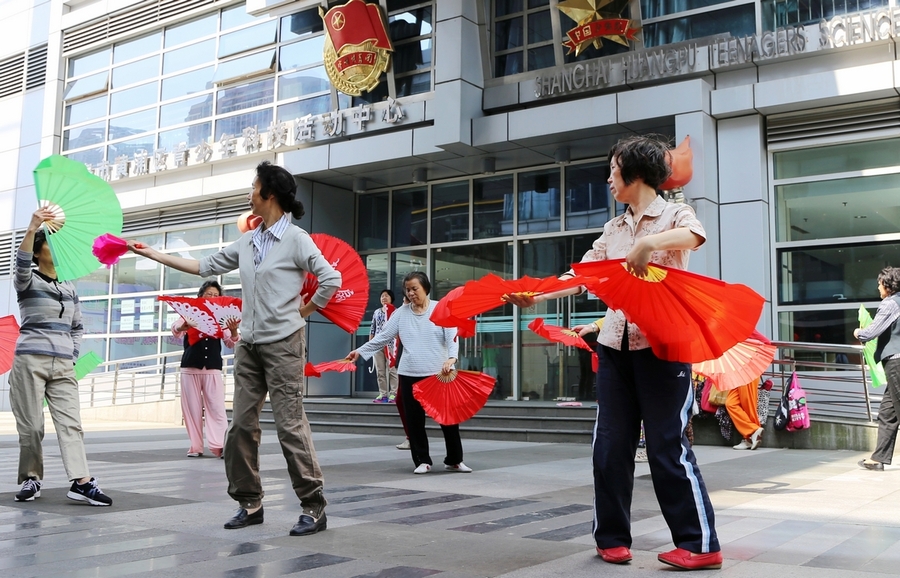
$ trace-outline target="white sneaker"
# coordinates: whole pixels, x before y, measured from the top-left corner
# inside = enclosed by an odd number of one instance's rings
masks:
[[[454,472],[469,473],[473,472],[473,469],[465,465],[464,463],[460,462],[459,464],[453,465],[445,465],[445,470]]]
[[[431,465],[424,463],[423,463],[416,467],[413,473],[416,474],[425,474],[431,471]]]
[[[751,435],[750,440],[750,450],[755,450],[760,445],[762,436],[764,431],[761,427]]]
[[[738,450],[748,450],[753,449],[751,446],[751,442],[747,439],[743,439],[740,443],[734,446],[733,445],[733,449]]]
[[[400,444],[396,445],[397,450],[409,450],[410,448],[410,444],[408,439],[406,439]]]

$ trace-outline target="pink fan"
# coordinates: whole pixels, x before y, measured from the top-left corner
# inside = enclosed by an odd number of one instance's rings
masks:
[[[102,263],[109,268],[118,262],[120,257],[128,251],[127,241],[108,233],[106,233],[96,238],[93,243],[92,250],[93,255]]]
[[[201,334],[211,337],[220,338],[223,336],[222,330],[216,320],[205,306],[205,299],[194,297],[160,296],[157,300],[165,302],[172,308]],[[191,341],[191,336],[189,331],[189,342],[192,344],[197,341]]]

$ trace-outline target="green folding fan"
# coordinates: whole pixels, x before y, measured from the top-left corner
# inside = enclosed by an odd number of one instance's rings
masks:
[[[874,339],[864,344],[864,358],[869,370],[873,387],[880,387],[886,383],[886,376],[882,364],[874,360],[874,355],[878,340]],[[858,319],[860,328],[864,328],[871,324],[873,320],[867,309],[862,305],[859,306]]]
[[[54,155],[42,160],[34,171],[35,187],[39,205],[54,213],[55,219],[44,223],[57,275],[59,280],[72,280],[91,273],[102,266],[91,251],[94,239],[105,233],[121,236],[123,221],[122,210],[115,193],[107,182],[89,172],[84,164],[58,155]]]
[[[101,364],[103,360],[99,355],[92,351],[90,351],[80,357],[75,364],[74,369],[76,380],[80,380]]]

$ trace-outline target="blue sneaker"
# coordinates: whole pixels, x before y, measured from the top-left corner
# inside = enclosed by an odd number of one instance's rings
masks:
[[[382,395],[380,395],[374,399],[372,403],[379,403],[377,404],[387,403],[387,397]]]

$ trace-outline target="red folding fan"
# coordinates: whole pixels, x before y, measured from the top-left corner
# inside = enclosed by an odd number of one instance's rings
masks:
[[[429,416],[441,425],[454,425],[470,419],[484,406],[496,382],[495,378],[480,372],[455,370],[446,375],[442,373],[422,379],[413,386],[413,394]]]
[[[716,359],[693,364],[692,370],[713,379],[714,386],[723,391],[734,389],[757,381],[773,361],[777,348],[764,336],[755,330],[751,336],[726,351],[723,355]]]
[[[623,311],[629,321],[638,325],[658,357],[664,360],[693,363],[719,358],[730,348],[749,337],[755,328],[763,307],[764,299],[749,287],[650,263],[646,276],[639,278],[627,271],[624,259],[577,263],[572,266],[580,275],[596,278],[584,284],[612,309]]]
[[[188,342],[192,345],[204,337],[222,338],[223,334],[221,328],[207,308],[204,302],[205,298],[197,297],[161,296],[157,300],[165,302],[171,307],[198,332],[188,331]]]
[[[20,328],[14,315],[9,315],[0,318],[0,374],[5,373],[11,369],[13,362],[16,345],[20,332]]]
[[[222,330],[226,329],[231,321],[235,320],[240,322],[242,318],[242,299],[230,296],[220,296],[218,297],[201,298],[203,301],[203,305],[213,317]]]
[[[309,362],[307,362],[304,368],[304,375],[308,377],[321,377],[322,373],[330,371],[338,372],[355,371],[356,369],[356,363],[345,358],[346,359],[324,362],[314,365]]]
[[[319,309],[319,313],[349,333],[355,332],[362,320],[368,303],[369,284],[367,271],[358,253],[348,244],[342,240],[326,234],[315,233],[310,236],[331,266],[341,273],[342,285],[324,308]],[[306,303],[312,298],[318,286],[317,278],[308,272],[300,293]]]
[[[573,346],[590,351],[594,351],[576,332],[566,328],[558,326],[545,324],[543,318],[537,318],[528,324],[528,328],[538,335],[550,341],[561,343],[567,346]]]
[[[491,272],[478,280],[469,281],[464,285],[461,294],[449,303],[450,311],[453,316],[463,319],[470,318],[505,304],[504,297],[509,295],[532,296],[554,292],[585,284],[585,279],[577,276],[566,280],[560,280],[556,277],[536,278],[525,276],[518,279],[505,280]]]
[[[473,319],[460,318],[453,315],[450,310],[450,304],[463,293],[464,286],[459,286],[450,291],[443,298],[439,300],[429,319],[437,326],[450,328],[457,327],[457,336],[463,338],[473,337],[476,332],[476,321]]]

